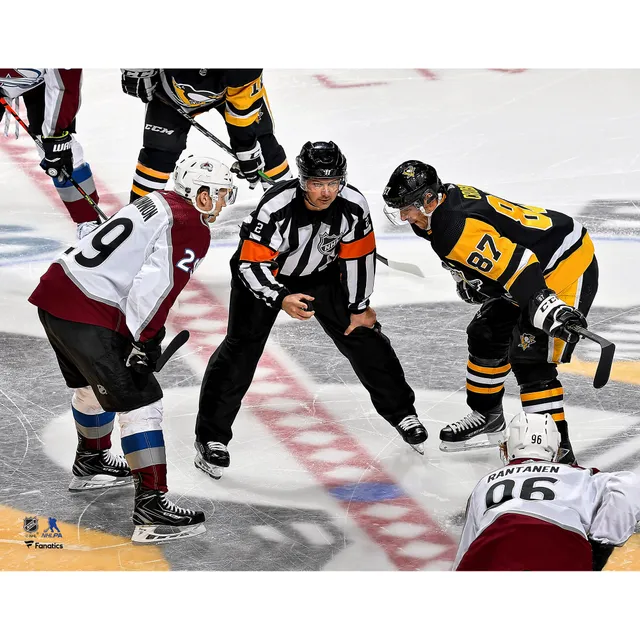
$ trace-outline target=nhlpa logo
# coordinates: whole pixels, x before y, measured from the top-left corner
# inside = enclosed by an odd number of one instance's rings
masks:
[[[57,519],[53,517],[48,517],[48,528],[43,532],[42,537],[45,538],[63,538],[62,534],[57,524]]]
[[[520,343],[518,346],[524,351],[526,350],[536,342],[534,335],[524,333],[520,337]]]
[[[318,248],[321,253],[325,255],[328,255],[332,253],[343,235],[331,235],[327,233],[319,234],[319,239]]]

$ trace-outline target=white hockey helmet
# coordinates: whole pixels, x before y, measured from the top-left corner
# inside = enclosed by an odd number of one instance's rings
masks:
[[[520,458],[533,458],[551,461],[556,461],[560,443],[560,435],[554,420],[550,414],[535,414],[522,411],[511,420],[504,434],[503,439],[500,445],[501,453],[505,463]]]
[[[195,202],[198,191],[201,187],[208,187],[210,196],[214,203],[218,201],[219,188],[228,189],[224,202],[228,205],[234,204],[237,193],[237,188],[233,183],[233,179],[229,167],[218,161],[208,157],[190,155],[178,162],[173,173],[174,189],[178,194],[190,200],[196,208],[200,211]]]

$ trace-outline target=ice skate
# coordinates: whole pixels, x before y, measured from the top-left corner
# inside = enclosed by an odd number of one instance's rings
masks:
[[[462,419],[448,425],[441,430],[440,435],[441,441],[439,449],[446,452],[464,451],[497,446],[500,442],[506,428],[502,407],[491,412],[484,413],[474,410]]]
[[[398,432],[406,443],[410,445],[417,452],[422,455],[424,455],[424,442],[428,439],[428,434],[425,428],[415,415],[409,415],[399,422],[395,427]]]
[[[69,491],[76,492],[100,489],[106,489],[131,484],[132,478],[130,469],[124,457],[113,453],[108,449],[103,450],[77,450],[72,472],[74,476],[69,486]]]
[[[136,490],[135,505],[132,518],[135,528],[131,540],[137,543],[163,543],[195,536],[203,533],[207,530],[204,525],[205,517],[204,512],[181,508],[176,505],[167,498],[165,494],[158,490]]]
[[[196,441],[194,444],[197,454],[194,462],[195,466],[214,479],[220,479],[224,469],[229,467],[230,463],[230,458],[227,447],[222,443],[210,441],[203,444]]]

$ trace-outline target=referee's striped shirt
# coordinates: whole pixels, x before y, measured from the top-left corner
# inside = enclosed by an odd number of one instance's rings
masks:
[[[239,277],[255,296],[270,306],[279,308],[285,296],[292,293],[277,279],[278,275],[298,277],[307,276],[325,269],[338,259],[344,285],[348,296],[348,306],[351,313],[359,313],[366,309],[373,291],[375,275],[375,239],[368,205],[364,196],[351,185],[346,185],[329,208],[323,211],[311,211],[304,206],[304,195],[296,178],[272,187],[263,197],[255,211],[244,219],[240,232],[239,263]]]

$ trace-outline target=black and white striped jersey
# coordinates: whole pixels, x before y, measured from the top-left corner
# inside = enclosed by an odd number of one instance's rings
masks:
[[[240,247],[233,259],[237,261],[239,277],[255,296],[270,306],[279,308],[284,297],[292,293],[278,280],[277,275],[303,277],[322,271],[337,260],[340,267],[342,282],[348,297],[348,306],[351,313],[359,313],[366,309],[373,291],[375,275],[375,239],[368,205],[364,196],[354,187],[346,185],[329,208],[323,211],[311,211],[305,207],[304,194],[296,178],[272,187],[263,197],[257,207],[243,222],[240,233]]]

